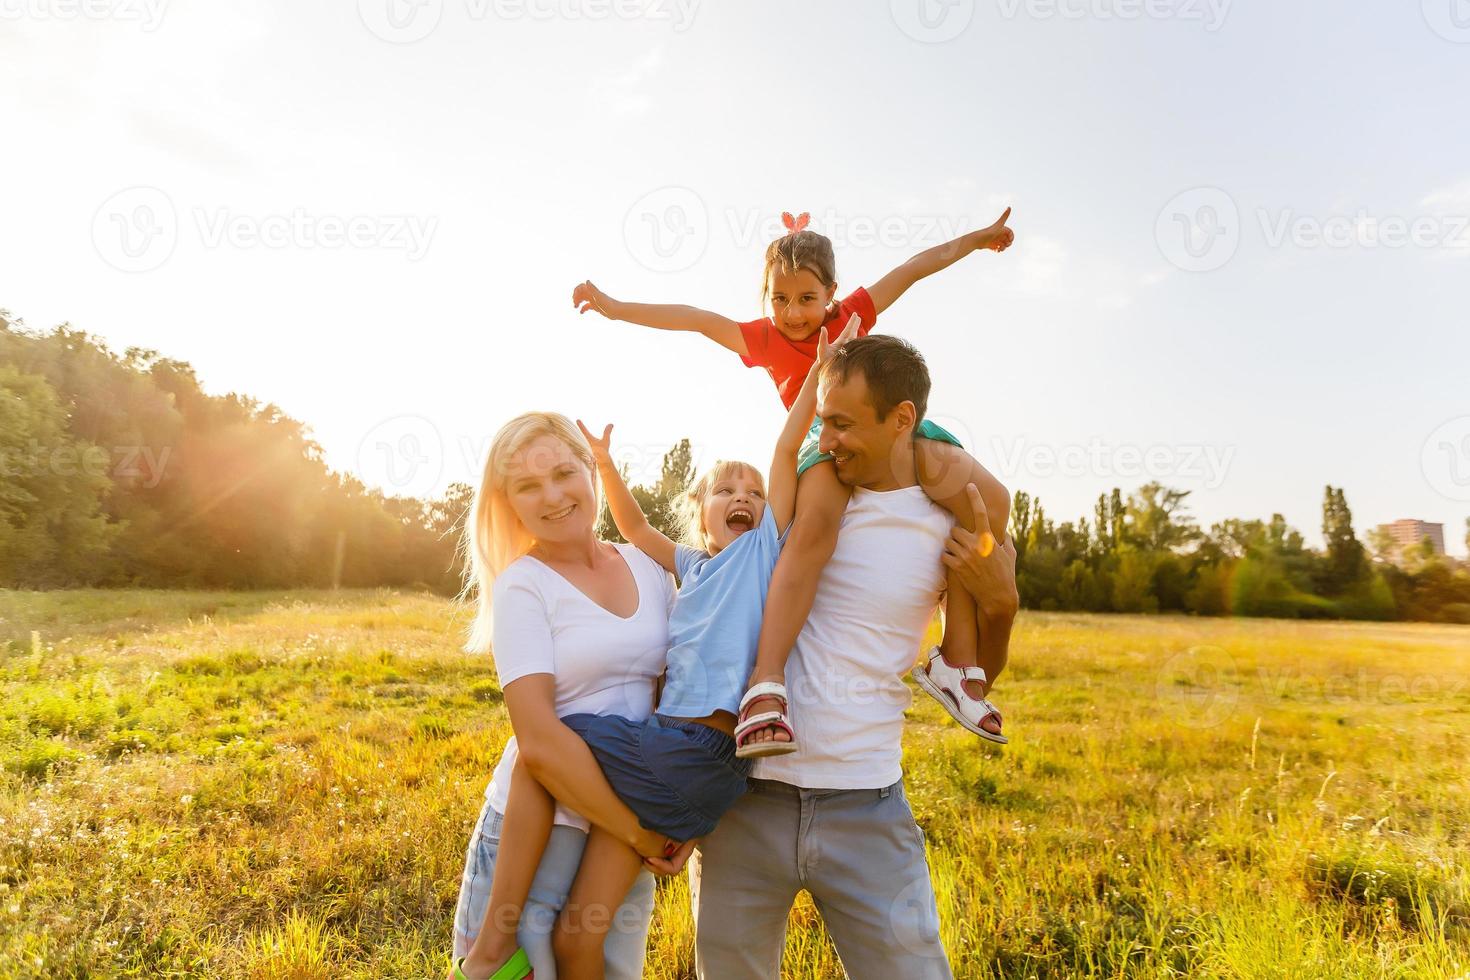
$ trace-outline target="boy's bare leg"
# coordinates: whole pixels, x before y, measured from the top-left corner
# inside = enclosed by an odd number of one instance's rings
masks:
[[[930,439],[915,439],[916,473],[921,485],[931,500],[950,511],[966,530],[976,531],[976,516],[966,489],[971,482],[979,489],[987,511],[988,529],[997,545],[1005,540],[1010,504],[1008,492],[1000,482],[960,447]],[[943,637],[940,647],[947,661],[957,665],[977,665],[985,671],[988,685],[992,685],[1006,665],[1010,624],[989,623],[981,624],[976,601],[961,585],[956,573],[952,570],[948,572]],[[965,690],[974,697],[984,697],[988,690],[979,690],[979,682],[965,682]],[[986,729],[998,731],[998,724],[987,718]]]
[[[490,976],[510,959],[519,945],[517,934],[523,908],[552,830],[555,804],[553,798],[531,775],[519,759],[513,771],[495,864],[491,891],[481,929],[465,960],[464,972],[471,980]]]
[[[826,460],[807,469],[799,478],[794,515],[788,538],[777,561],[768,592],[755,664],[748,684],[771,681],[784,683],[786,662],[814,601],[819,575],[834,551],[838,532],[852,490],[837,479],[834,464]],[[768,726],[751,734],[749,741],[790,741],[785,732]],[[779,710],[782,706],[774,699],[758,699],[751,707],[751,714]]]
[[[601,828],[593,826],[568,898],[557,921],[553,936],[553,948],[559,977],[563,980],[603,980],[605,969],[604,945],[617,913],[644,864],[638,853]]]

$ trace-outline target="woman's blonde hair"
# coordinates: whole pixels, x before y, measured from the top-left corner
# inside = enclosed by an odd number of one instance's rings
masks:
[[[594,490],[595,514],[600,515],[602,498],[594,457],[580,430],[563,415],[546,412],[527,412],[504,424],[492,440],[480,483],[465,522],[461,545],[465,583],[459,599],[467,602],[473,593],[478,607],[465,650],[481,653],[490,651],[492,635],[492,601],[494,581],[512,562],[528,553],[536,541],[512,509],[506,489],[507,473],[512,459],[533,440],[548,435],[561,440],[590,471]]]
[[[765,253],[761,297],[761,305],[763,312],[770,296],[771,280],[775,273],[791,274],[803,269],[809,271],[828,289],[836,286],[835,257],[831,240],[826,236],[810,230],[802,230],[780,237],[769,244]]]
[[[702,511],[706,499],[717,483],[743,472],[749,473],[765,496],[765,486],[763,476],[759,470],[749,464],[738,461],[719,460],[674,501],[674,514],[682,543],[706,552],[710,551],[710,536],[704,524]]]

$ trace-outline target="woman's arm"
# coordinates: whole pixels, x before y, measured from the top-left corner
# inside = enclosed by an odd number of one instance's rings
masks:
[[[610,436],[613,426],[607,424],[601,439],[594,438],[580,418],[577,423],[592,450],[614,522],[619,532],[627,541],[652,558],[670,572],[677,574],[675,543],[651,525],[628,488],[610,455]]]
[[[697,332],[732,351],[745,357],[750,353],[737,322],[714,313],[686,305],[625,303],[612,299],[587,280],[573,290],[573,302],[581,314],[593,310],[610,319],[624,321],[661,330]]]
[[[974,251],[986,249],[1004,251],[1014,241],[1014,232],[1005,225],[1012,210],[1008,207],[1000,218],[989,227],[972,232],[946,243],[917,254],[889,273],[867,290],[877,313],[881,313],[890,307],[906,290],[917,282],[942,270]]]
[[[558,719],[554,709],[554,676],[549,674],[529,674],[507,684],[503,692],[520,753],[520,761],[528,771],[556,800],[629,845],[645,857],[664,857],[667,838],[641,826],[636,816],[612,790],[585,741]]]
[[[820,330],[817,357],[788,413],[787,419],[777,442],[771,465],[768,487],[768,506],[772,507],[778,534],[784,533],[794,514],[796,497],[798,456],[815,416],[817,381],[822,367],[829,358],[831,351],[854,337],[861,324],[861,316],[853,314],[836,340],[829,345],[825,326]]]

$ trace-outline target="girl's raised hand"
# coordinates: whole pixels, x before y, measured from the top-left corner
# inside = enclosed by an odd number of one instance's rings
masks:
[[[819,336],[816,364],[821,365],[831,358],[833,351],[855,337],[861,325],[861,317],[855,312],[850,317],[838,337],[829,343],[826,328],[822,327]]]
[[[605,428],[601,439],[595,438],[579,418],[576,422],[579,428],[587,440],[595,458],[599,461],[611,460],[610,447],[610,438],[613,428],[613,424],[608,424]]]
[[[579,313],[584,313],[591,309],[605,316],[610,316],[609,308],[612,300],[589,280],[574,288],[572,299]]]
[[[996,222],[979,232],[979,240],[977,248],[993,250],[999,252],[1006,250],[1014,241],[1014,231],[1007,226],[1007,222],[1011,213],[1009,206]]]

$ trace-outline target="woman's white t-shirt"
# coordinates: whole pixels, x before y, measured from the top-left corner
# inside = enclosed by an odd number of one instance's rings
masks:
[[[675,592],[672,576],[661,566],[630,544],[615,544],[636,581],[639,605],[630,618],[619,617],[593,601],[557,572],[529,554],[516,560],[495,580],[492,599],[493,627],[492,650],[501,689],[524,676],[541,673],[554,675],[555,708],[558,718],[577,713],[611,714],[641,721],[653,711],[656,678],[663,672],[669,643],[668,620]],[[486,798],[499,813],[506,809],[512,771],[518,756],[516,737],[511,737],[486,791]],[[554,822],[587,830],[589,822],[558,804]]]

